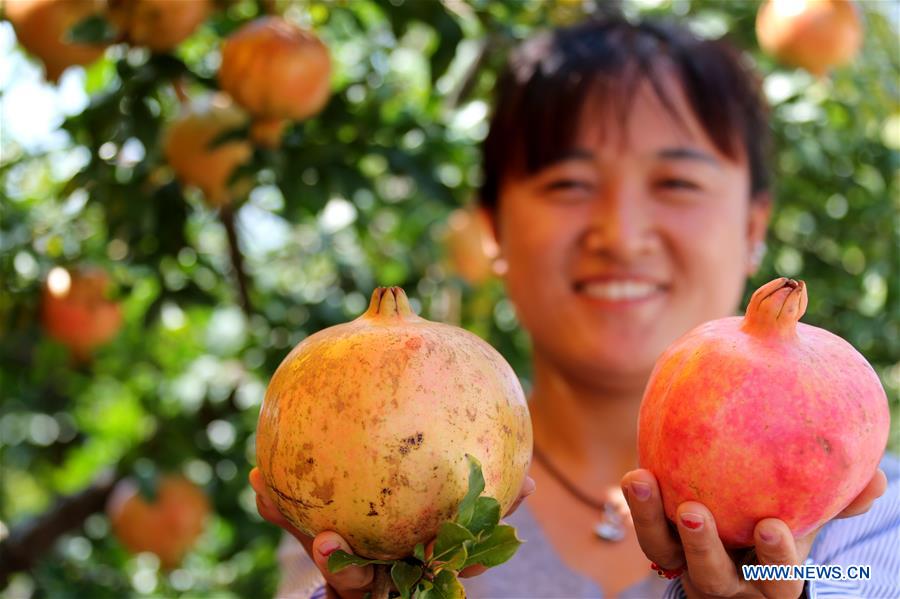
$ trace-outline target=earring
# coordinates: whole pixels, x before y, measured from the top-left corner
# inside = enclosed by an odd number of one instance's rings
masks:
[[[761,264],[763,260],[767,250],[767,244],[763,241],[758,241],[754,246],[751,256],[751,263],[754,268],[758,268]]]
[[[508,269],[508,264],[502,256],[498,255],[492,259],[491,263],[491,267],[493,272],[495,276],[499,277],[503,277],[506,273]]]

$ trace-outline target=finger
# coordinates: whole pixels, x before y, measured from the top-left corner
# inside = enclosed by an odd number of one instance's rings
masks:
[[[267,495],[268,493],[267,487],[263,475],[257,466],[251,469],[248,477],[250,485],[258,495]]]
[[[341,597],[357,592],[362,592],[371,584],[374,576],[374,570],[372,565],[362,566],[349,566],[336,573],[330,573],[327,564],[329,556],[335,551],[340,549],[348,553],[354,554],[349,545],[339,534],[329,531],[321,533],[315,537],[310,554],[329,585],[335,589]]]
[[[740,590],[742,583],[737,574],[735,566],[718,536],[714,519],[711,514],[703,505],[696,502],[686,502],[678,506],[676,514],[676,524],[687,565],[688,575],[693,586],[702,594],[729,598]]]
[[[757,523],[754,532],[754,539],[757,562],[762,565],[795,565],[801,562],[795,542],[789,527],[782,521],[774,518],[768,518]],[[802,593],[804,582],[800,580],[771,580],[754,582],[754,586],[761,591],[767,599],[794,599]]]
[[[286,520],[272,503],[265,497],[261,495],[256,495],[256,503],[257,509],[261,517],[270,523],[279,526],[281,526]]]
[[[257,509],[261,517],[270,523],[280,527],[296,538],[304,547],[308,554],[311,550],[313,538],[300,531],[283,515],[271,499],[268,488],[261,473],[258,468],[253,468],[250,473],[249,477],[250,483],[256,494],[256,501]]]
[[[516,510],[526,498],[535,492],[536,486],[535,481],[530,476],[526,476],[521,487],[517,498],[504,515],[504,517],[508,516],[516,511]]]
[[[869,510],[873,502],[884,494],[887,488],[887,479],[885,473],[879,468],[862,492],[845,508],[835,518],[845,518],[855,516],[863,513]]]
[[[251,470],[248,478],[251,486],[256,494],[257,504],[257,508],[261,516],[271,523],[281,526],[287,521],[277,508],[271,497],[268,487],[261,472],[258,468],[255,467]]]
[[[622,480],[622,490],[630,509],[637,537],[642,550],[649,559],[665,569],[675,569],[684,565],[684,558],[680,544],[671,531],[665,514],[661,497],[655,477],[648,470],[635,470],[626,474]]]

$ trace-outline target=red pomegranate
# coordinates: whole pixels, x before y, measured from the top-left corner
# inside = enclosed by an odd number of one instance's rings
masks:
[[[22,46],[41,60],[44,65],[46,78],[55,84],[64,70],[70,66],[90,64],[101,57],[106,45],[80,44],[66,42],[66,35],[71,28],[89,16],[103,12],[105,5],[104,0],[3,0],[2,5],[5,16],[12,23],[17,39]]]
[[[149,501],[140,494],[136,483],[128,479],[119,482],[111,495],[107,505],[107,512],[115,535],[130,553],[150,552],[157,555],[163,568],[170,569],[177,567],[203,531],[210,508],[206,495],[195,484],[180,476],[163,476],[158,482],[155,501]]]
[[[727,547],[752,546],[755,523],[769,517],[782,519],[796,536],[803,536],[839,513],[864,489],[874,473],[885,448],[889,427],[889,413],[885,392],[873,368],[848,342],[825,330],[797,322],[808,304],[805,284],[787,279],[778,279],[761,287],[752,297],[745,316],[720,319],[699,326],[667,349],[657,362],[645,392],[639,415],[639,454],[641,466],[652,471],[658,479],[667,516],[674,519],[678,505],[688,500],[702,503],[713,513],[720,536]]]
[[[68,347],[74,356],[81,360],[87,359],[95,348],[111,340],[121,328],[122,316],[119,304],[107,298],[110,283],[106,272],[95,268],[72,270],[56,267],[50,271],[45,286],[42,305],[42,321],[47,334]]]
[[[759,7],[756,24],[757,38],[762,49],[786,64],[803,68],[818,76],[824,75],[829,69],[848,63],[858,52],[862,44],[863,29],[858,10],[851,0],[768,0]]]
[[[155,52],[161,53],[170,51],[190,36],[212,11],[211,0],[108,0],[109,6],[108,18],[119,30],[126,41],[133,45],[146,47]]]
[[[254,125],[251,134],[261,144],[272,147],[278,146],[284,125],[289,120],[302,120],[315,115],[325,106],[330,95],[331,62],[327,47],[312,32],[306,31],[280,17],[270,16],[260,18],[245,25],[227,38],[223,46],[219,78],[220,86],[254,117]]]
[[[252,145],[244,139],[234,139],[213,146],[217,137],[228,131],[243,127],[247,121],[246,115],[232,104],[226,95],[217,95],[196,101],[186,107],[183,113],[168,126],[163,143],[163,150],[167,161],[183,184],[195,186],[202,191],[207,202],[212,206],[221,206],[228,203],[243,191],[245,185],[240,182],[230,183],[230,179],[235,169],[247,161],[252,154]]]

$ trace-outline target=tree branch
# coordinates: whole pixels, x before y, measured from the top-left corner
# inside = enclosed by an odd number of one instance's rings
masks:
[[[480,74],[492,57],[506,52],[509,42],[508,38],[499,32],[492,32],[483,40],[476,56],[462,77],[456,89],[450,95],[447,102],[450,108],[456,108],[469,98],[474,90]]]
[[[236,281],[240,305],[244,312],[248,317],[253,315],[253,310],[249,295],[249,285],[244,263],[244,258],[240,250],[235,223],[234,207],[230,204],[227,204],[220,209],[219,213],[221,221],[226,231],[229,246],[230,260]]]
[[[75,494],[59,498],[54,506],[46,512],[13,530],[9,536],[0,543],[0,589],[5,588],[12,573],[28,570],[55,542],[61,535],[80,526],[88,516],[103,509],[109,495],[120,476],[111,470],[102,473],[89,487]]]

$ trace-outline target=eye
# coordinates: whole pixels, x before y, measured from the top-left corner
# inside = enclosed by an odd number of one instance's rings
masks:
[[[659,181],[657,185],[665,189],[696,190],[701,189],[699,185],[690,180],[679,178],[666,178]]]
[[[593,191],[593,185],[591,182],[583,180],[568,178],[559,178],[550,181],[544,185],[544,190],[549,192],[556,191]]]

